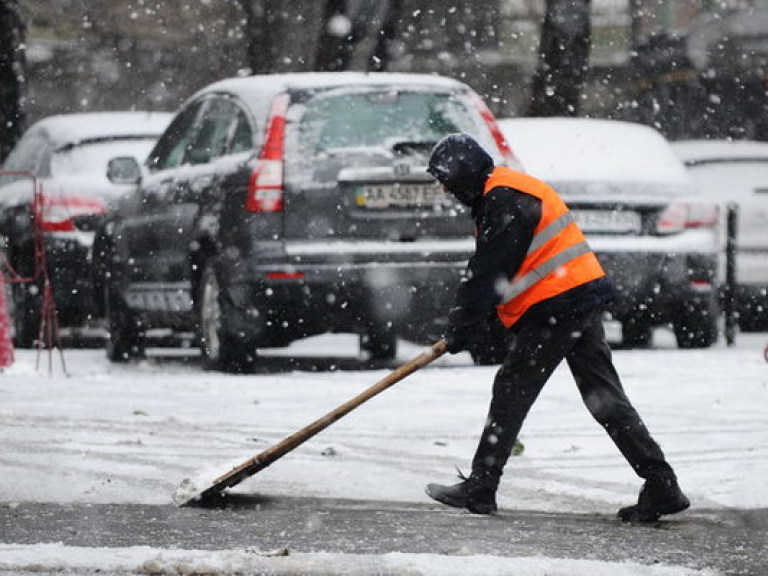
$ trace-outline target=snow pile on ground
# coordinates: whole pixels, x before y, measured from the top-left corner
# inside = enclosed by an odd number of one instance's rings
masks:
[[[221,477],[240,467],[244,462],[244,458],[239,458],[230,462],[206,468],[199,471],[194,475],[184,478],[173,493],[171,498],[174,504],[181,506],[186,505],[200,498],[203,492],[213,487],[219,482]]]
[[[144,547],[98,549],[63,546],[59,544],[28,546],[0,544],[0,570],[20,570],[32,572],[73,572],[78,574],[100,572],[162,575],[201,575],[212,576],[232,574],[293,574],[307,576],[364,576],[368,575],[447,576],[466,576],[472,574],[487,576],[508,576],[512,574],[531,576],[716,576],[717,572],[657,564],[650,566],[627,562],[618,563],[544,558],[508,558],[485,556],[447,556],[432,554],[414,554],[392,553],[377,556],[324,553],[286,555],[281,551],[263,553],[253,550],[166,550]]]

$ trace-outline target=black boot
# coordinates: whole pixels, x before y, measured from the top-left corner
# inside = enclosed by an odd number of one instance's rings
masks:
[[[462,481],[452,486],[447,486],[436,484],[429,484],[426,488],[427,495],[437,501],[452,507],[463,508],[473,513],[487,515],[497,511],[497,507],[495,495],[498,482],[483,480],[474,474],[467,478],[460,473],[459,475]]]
[[[647,479],[642,488],[639,495],[638,504],[622,508],[618,511],[618,515],[621,520],[627,522],[651,522],[656,520],[662,515],[678,513],[690,507],[690,502],[680,489],[675,476],[652,476]]]

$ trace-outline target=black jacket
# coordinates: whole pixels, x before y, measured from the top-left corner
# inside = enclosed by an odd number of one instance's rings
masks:
[[[541,201],[533,196],[508,187],[497,187],[477,199],[473,204],[472,214],[475,221],[477,234],[475,252],[468,262],[465,278],[459,288],[449,315],[448,337],[468,344],[476,338],[477,333],[485,330],[487,322],[495,316],[495,306],[500,303],[500,293],[496,287],[514,276],[525,258],[536,228],[541,218]],[[527,311],[520,320],[548,322],[551,317],[558,317],[565,314],[586,312],[604,304],[615,296],[615,291],[610,281],[603,277],[536,304]]]

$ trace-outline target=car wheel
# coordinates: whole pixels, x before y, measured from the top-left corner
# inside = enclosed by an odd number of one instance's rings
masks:
[[[768,304],[765,297],[762,293],[740,294],[737,307],[738,315],[738,323],[739,329],[743,332],[759,332],[768,330]]]
[[[738,326],[740,331],[745,332],[758,332],[765,331],[768,326],[766,322],[755,318],[749,310],[744,311],[740,311],[738,315]]]
[[[701,319],[695,321],[689,320],[675,325],[674,328],[676,340],[679,348],[683,349],[704,348],[710,347],[717,342],[718,332],[717,324],[715,320]]]
[[[367,333],[360,335],[360,349],[368,353],[370,360],[377,361],[387,361],[392,360],[396,357],[397,347],[397,336],[396,332],[386,327],[380,327],[378,328],[371,328]]]
[[[213,266],[208,263],[204,268],[198,289],[197,301],[199,338],[203,365],[206,370],[220,370],[228,372],[247,372],[252,370],[256,361],[255,343],[251,346],[247,338],[235,338],[226,330],[227,324],[226,309],[222,304],[222,294],[218,277]]]
[[[104,288],[104,304],[105,322],[107,329],[107,336],[105,346],[107,357],[111,362],[122,363],[145,357],[145,347],[144,336],[140,321],[119,296],[108,280]]]
[[[687,303],[684,307],[685,312],[680,315],[674,324],[674,331],[678,347],[683,349],[706,348],[716,343],[718,336],[718,323],[719,309],[714,298],[706,302]]]
[[[640,321],[631,320],[622,323],[622,345],[626,348],[648,348],[652,340],[652,329],[650,325]]]
[[[12,287],[13,311],[14,345],[19,348],[33,348],[39,335],[41,317],[42,303],[41,292],[37,283],[13,283]]]

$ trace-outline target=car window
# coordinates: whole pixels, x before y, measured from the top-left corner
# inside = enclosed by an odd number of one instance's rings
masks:
[[[462,132],[473,134],[483,134],[479,117],[464,100],[454,94],[413,91],[388,90],[372,92],[319,95],[308,102],[299,126],[299,139],[302,154],[315,156],[341,149],[377,147],[391,148],[396,142],[435,142],[449,133]]]
[[[169,169],[180,165],[195,133],[195,122],[201,111],[204,101],[195,101],[176,116],[158,142],[148,159],[148,168],[153,171]]]
[[[199,121],[192,140],[185,153],[183,163],[198,164],[206,163],[229,152],[228,145],[234,131],[240,109],[230,98],[223,97],[210,99],[202,116]]]
[[[253,138],[253,131],[246,115],[243,110],[238,110],[232,137],[231,142],[228,148],[228,153],[234,154],[244,152],[250,150],[254,147]]]

